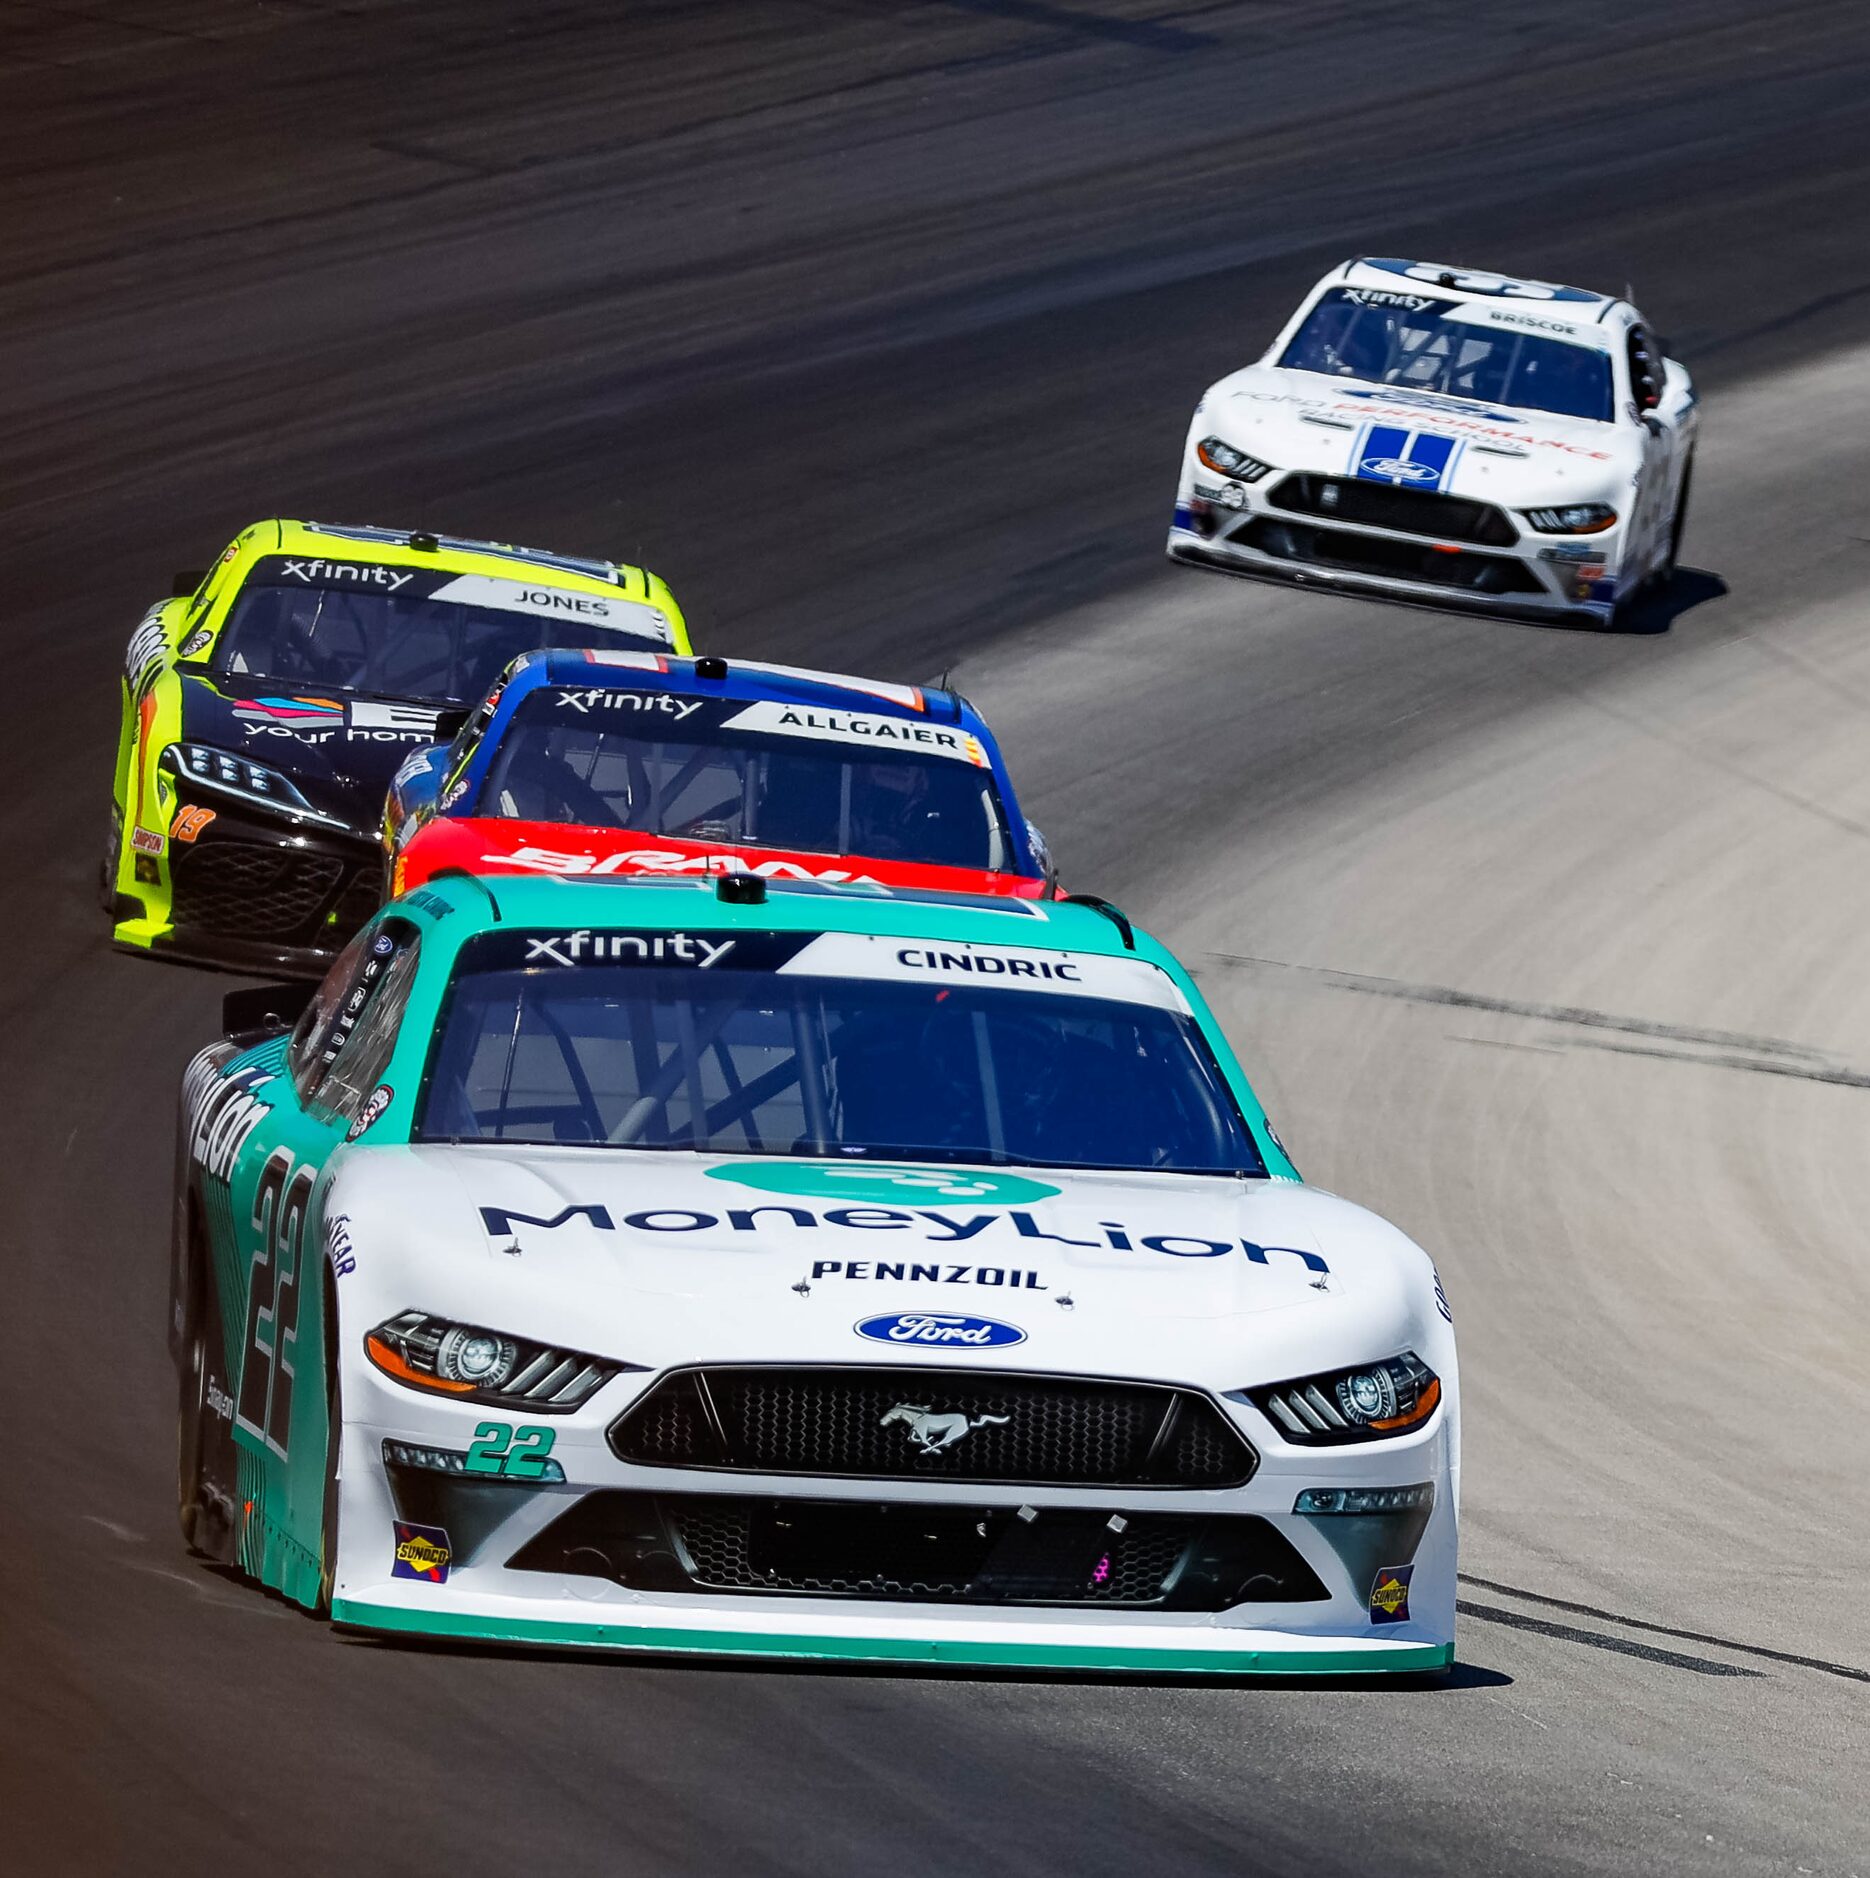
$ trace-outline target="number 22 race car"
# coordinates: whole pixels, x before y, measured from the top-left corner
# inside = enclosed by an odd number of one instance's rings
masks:
[[[433,535],[266,520],[240,534],[209,573],[177,576],[177,597],[152,608],[132,637],[126,666],[111,819],[99,890],[120,947],[245,970],[318,972],[381,899],[379,834],[387,783],[413,747],[431,744],[521,651],[545,645],[597,645],[687,651],[683,617],[662,581],[638,568]]]
[[[1315,286],[1262,360],[1213,384],[1199,403],[1188,434],[1167,553],[1189,565],[1523,615],[1623,625],[1642,596],[1672,579],[1683,533],[1697,425],[1697,400],[1685,368],[1669,358],[1635,306],[1578,289],[1392,258],[1349,261]]]
[[[292,986],[230,994],[227,1038],[194,1060],[183,1084],[171,1334],[180,1382],[179,1505],[188,1542],[346,1627],[520,1643],[832,1659],[1307,1674],[1440,1670],[1453,1656],[1459,1389],[1450,1317],[1428,1256],[1381,1219],[1299,1181],[1194,984],[1169,954],[1104,906],[863,891],[728,875],[714,882],[438,879],[382,911],[343,954],[287,1036]]]

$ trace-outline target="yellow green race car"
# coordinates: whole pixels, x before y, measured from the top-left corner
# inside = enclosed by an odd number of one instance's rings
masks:
[[[410,754],[449,737],[517,655],[546,647],[689,654],[682,613],[663,581],[641,568],[432,534],[268,519],[243,531],[208,572],[177,575],[173,597],[150,608],[132,636],[126,661],[111,818],[99,889],[118,946],[232,969],[317,975],[379,902],[382,867],[379,839],[388,783]]]

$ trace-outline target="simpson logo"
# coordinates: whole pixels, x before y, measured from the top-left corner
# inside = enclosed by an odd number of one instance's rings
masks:
[[[1377,1572],[1370,1595],[1370,1614],[1373,1625],[1407,1622],[1409,1617],[1408,1595],[1413,1565],[1396,1568],[1382,1568]]]
[[[446,1583],[452,1561],[452,1546],[445,1529],[396,1520],[393,1525],[394,1545],[392,1577],[418,1580],[437,1585]]]
[[[131,845],[135,852],[147,854],[159,854],[163,851],[164,843],[162,833],[137,827],[132,830]]]
[[[977,737],[962,731],[900,718],[853,713],[827,708],[758,701],[723,721],[721,728],[885,748],[911,750],[986,767],[988,758]]]

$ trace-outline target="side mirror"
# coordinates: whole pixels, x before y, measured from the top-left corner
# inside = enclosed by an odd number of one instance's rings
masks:
[[[172,581],[171,598],[185,598],[191,596],[202,584],[207,577],[206,570],[182,570],[174,574]]]
[[[468,707],[453,707],[437,711],[434,735],[437,743],[444,745],[451,744],[466,725],[474,712]]]
[[[291,1030],[310,1003],[318,985],[309,981],[244,988],[224,994],[222,1009],[223,1036],[231,1041],[256,1041]]]

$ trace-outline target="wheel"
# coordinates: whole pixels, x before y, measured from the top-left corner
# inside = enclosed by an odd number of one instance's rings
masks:
[[[231,1563],[236,1549],[232,1502],[215,1483],[210,1460],[223,1444],[210,1398],[210,1366],[208,1358],[209,1312],[202,1281],[204,1264],[198,1241],[190,1249],[183,1361],[179,1370],[177,1434],[177,1492],[178,1520],[185,1543],[192,1554],[224,1563]]]
[[[98,882],[98,899],[100,910],[114,917],[116,910],[117,891],[116,880],[123,839],[123,820],[121,807],[113,800],[110,813],[108,842],[101,861]]]
[[[325,1282],[325,1340],[327,1355],[327,1447],[320,1536],[320,1566],[316,1612],[321,1617],[330,1617],[338,1556],[342,1446],[341,1389],[335,1366],[336,1324],[336,1298],[328,1273]]]
[[[1657,591],[1663,590],[1672,582],[1676,575],[1692,480],[1693,458],[1691,454],[1684,467],[1664,559],[1659,565],[1654,578]]]

